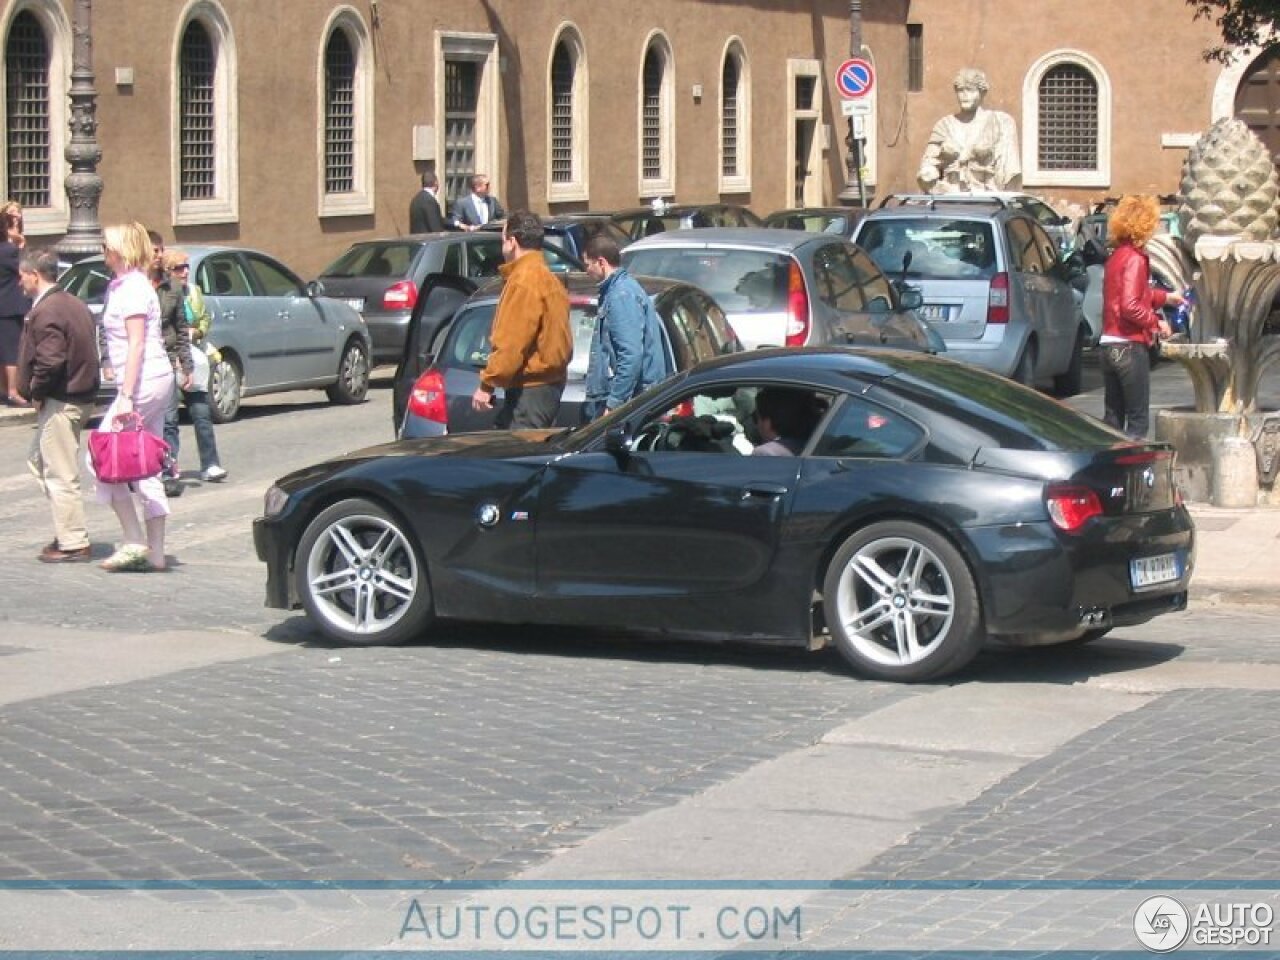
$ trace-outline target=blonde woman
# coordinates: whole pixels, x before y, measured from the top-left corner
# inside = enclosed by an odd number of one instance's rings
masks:
[[[1170,336],[1169,324],[1157,312],[1162,306],[1182,304],[1181,295],[1151,288],[1149,259],[1145,249],[1158,226],[1160,210],[1155,197],[1131,195],[1122,198],[1108,220],[1108,243],[1115,248],[1105,264],[1103,291],[1103,330],[1099,345],[1104,386],[1104,418],[1106,423],[1135,439],[1145,439],[1149,425],[1149,406],[1150,348],[1160,336]]]
[[[102,321],[111,365],[117,373],[118,394],[101,421],[107,430],[121,415],[138,414],[147,432],[162,437],[165,418],[175,388],[174,369],[167,355],[162,334],[160,306],[148,273],[154,256],[146,229],[137,222],[107,227],[104,231],[104,259],[115,277],[109,284]],[[165,569],[165,519],[171,510],[159,475],[130,484],[97,483],[98,501],[111,504],[121,524],[124,542],[101,566],[110,572],[160,570]],[[143,512],[141,522],[138,515],[135,499]]]

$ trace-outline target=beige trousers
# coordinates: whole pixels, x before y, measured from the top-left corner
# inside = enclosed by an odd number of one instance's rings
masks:
[[[40,483],[50,503],[58,548],[64,550],[75,550],[89,545],[86,527],[84,506],[81,495],[78,452],[82,425],[91,417],[91,406],[46,399],[40,408],[35,436],[31,444],[28,465]]]

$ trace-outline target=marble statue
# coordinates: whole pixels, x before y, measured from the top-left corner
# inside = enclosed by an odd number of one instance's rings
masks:
[[[989,88],[987,78],[981,70],[967,68],[960,71],[953,81],[959,108],[956,113],[942,118],[934,125],[917,176],[921,188],[928,193],[976,192],[1015,189],[1020,185],[1020,159],[1015,122],[1010,115],[982,107],[982,102]]]

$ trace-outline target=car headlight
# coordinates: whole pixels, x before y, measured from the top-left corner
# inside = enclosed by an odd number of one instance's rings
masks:
[[[280,487],[273,485],[267,491],[264,498],[264,516],[268,518],[277,516],[283,512],[288,503],[289,495]]]

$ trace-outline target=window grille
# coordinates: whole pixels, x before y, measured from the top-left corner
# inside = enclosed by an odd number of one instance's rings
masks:
[[[551,178],[553,183],[573,183],[573,135],[574,113],[573,97],[576,66],[573,55],[566,43],[562,42],[557,45],[551,67],[552,106],[551,127]]]
[[[722,175],[726,177],[739,176],[739,152],[738,148],[739,124],[740,65],[736,56],[731,54],[725,57],[722,75],[722,129],[721,133],[722,151]]]
[[[1083,66],[1068,63],[1055,66],[1046,72],[1040,81],[1038,95],[1039,128],[1037,148],[1039,169],[1044,170],[1096,170],[1098,166],[1098,140],[1099,106],[1098,85],[1092,74]]]
[[[662,135],[662,90],[665,67],[665,59],[658,49],[651,47],[646,53],[643,70],[642,139],[642,178],[647,179],[659,179],[663,178]]]
[[[50,68],[50,52],[43,29],[31,13],[24,11],[13,18],[5,49],[7,96],[7,197],[18,201],[25,207],[51,207]]]
[[[355,188],[355,55],[349,38],[344,30],[338,29],[330,35],[325,52],[325,192],[331,194],[352,192]]]
[[[205,26],[197,21],[191,21],[183,32],[180,56],[180,199],[185,200],[213,199],[216,195],[215,51],[213,43]]]
[[[445,143],[444,174],[446,197],[456,199],[467,195],[470,191],[469,177],[475,172],[476,125],[481,64],[474,60],[445,60]]]
[[[907,24],[908,54],[908,92],[919,92],[923,90],[924,82],[924,65],[923,24]]]

